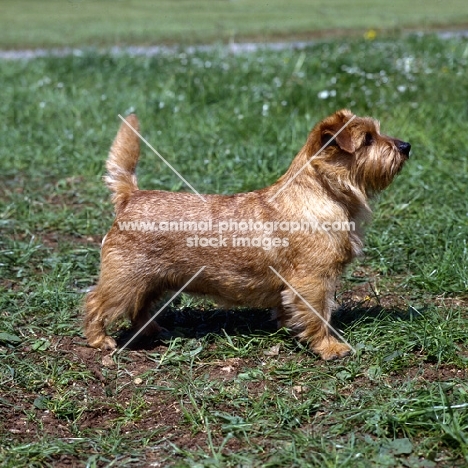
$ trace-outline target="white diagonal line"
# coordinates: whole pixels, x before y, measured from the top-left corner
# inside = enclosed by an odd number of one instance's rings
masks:
[[[355,348],[351,346],[337,330],[331,326],[329,322],[320,315],[315,308],[306,301],[301,294],[292,287],[283,276],[276,271],[272,266],[268,267],[290,288],[316,315],[326,326],[330,329],[346,344],[351,348],[354,353],[356,353]]]
[[[206,267],[205,265],[198,270],[196,274],[189,279],[189,281],[184,284],[162,307],[142,326],[131,339],[127,341],[127,342],[124,346],[120,348],[117,354],[119,354],[139,335],[158,315],[178,296]]]
[[[182,176],[155,148],[127,121],[122,115],[118,114],[118,117],[138,136],[157,156],[177,175],[194,193],[206,203],[206,199]]]
[[[310,161],[318,155],[337,137],[356,117],[354,114],[340,129],[337,133],[332,136],[329,141],[326,142],[302,167],[297,171],[295,175],[288,180],[286,184],[281,187],[272,197],[270,197],[268,201],[270,202],[274,200],[278,194],[282,192],[300,173],[309,165]]]

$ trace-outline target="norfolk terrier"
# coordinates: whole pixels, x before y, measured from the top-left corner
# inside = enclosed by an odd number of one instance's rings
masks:
[[[123,122],[110,150],[105,181],[112,192],[116,218],[102,245],[100,274],[98,284],[86,297],[85,333],[90,346],[109,350],[117,348],[116,341],[106,333],[106,325],[125,315],[136,328],[151,323],[143,332],[156,333],[162,329],[150,318],[150,306],[169,290],[212,296],[223,304],[275,309],[278,320],[324,359],[335,359],[349,354],[351,347],[338,339],[329,324],[333,308],[335,287],[346,265],[361,252],[363,244],[362,223],[370,217],[369,198],[389,185],[409,157],[411,145],[406,142],[381,134],[379,122],[369,117],[360,118],[344,108],[316,124],[287,171],[271,186],[251,192],[231,195],[205,195],[138,189],[135,170],[139,157],[139,141],[137,116],[131,115]]]

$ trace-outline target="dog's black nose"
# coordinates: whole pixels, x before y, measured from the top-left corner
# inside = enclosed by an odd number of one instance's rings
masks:
[[[409,157],[410,150],[411,148],[411,144],[407,142],[399,141],[397,143],[397,147],[400,152],[406,156]]]

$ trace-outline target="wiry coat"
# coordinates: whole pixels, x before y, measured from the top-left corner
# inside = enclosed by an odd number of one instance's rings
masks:
[[[88,343],[92,346],[110,349],[116,348],[116,341],[106,334],[105,326],[124,314],[138,327],[147,322],[151,304],[167,290],[178,290],[196,274],[184,292],[210,295],[227,304],[271,308],[276,308],[280,322],[289,327],[326,360],[349,353],[349,346],[335,338],[327,325],[330,319],[336,282],[345,267],[362,249],[362,221],[370,217],[369,197],[388,186],[409,155],[410,144],[380,134],[379,125],[374,119],[355,117],[349,110],[341,110],[317,124],[286,173],[273,185],[253,192],[230,195],[203,195],[204,200],[196,194],[138,190],[135,172],[139,151],[139,138],[129,126],[138,129],[137,116],[130,115],[120,129],[110,151],[105,181],[112,192],[116,218],[103,243],[100,275],[97,287],[87,295],[85,327]],[[307,221],[315,226],[348,225],[357,229],[298,231],[226,231],[220,234],[216,227],[233,220],[238,222],[251,220],[264,223],[298,222]],[[122,229],[130,224],[172,222],[212,222],[213,231],[153,230]],[[219,238],[219,247],[196,246],[194,235]],[[257,238],[255,246],[241,247],[239,237]],[[269,238],[278,238],[276,247],[266,248]],[[154,321],[147,332],[157,332],[160,328]]]

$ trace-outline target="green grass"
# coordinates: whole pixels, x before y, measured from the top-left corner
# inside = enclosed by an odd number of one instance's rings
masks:
[[[256,0],[162,0],[158,1],[150,0],[49,0],[39,2],[35,0],[18,0],[14,2],[3,2],[0,20],[0,47],[5,48],[15,47],[97,45],[173,42],[182,43],[204,42],[214,40],[223,41],[250,38],[261,40],[290,37],[312,37],[323,34],[336,33],[343,30],[363,32],[368,29],[380,29],[388,31],[398,31],[404,28],[415,27],[420,30],[435,27],[451,28],[468,24],[468,12],[465,0],[453,0],[449,2],[430,0],[411,2],[410,9],[407,1],[401,0],[386,2],[371,0],[354,1],[294,0],[287,2],[287,11],[283,0],[260,1]]]
[[[92,53],[77,56],[0,63],[1,112],[0,133],[0,352],[0,464],[5,467],[46,466],[67,462],[93,466],[148,466],[153,462],[176,466],[455,467],[468,463],[467,306],[468,274],[468,161],[468,88],[465,76],[468,63],[468,42],[461,40],[442,41],[433,37],[410,37],[400,41],[334,41],[319,43],[303,51],[263,52],[235,56],[219,51],[191,54],[182,52],[153,58],[114,57]],[[201,192],[231,193],[259,188],[278,179],[302,144],[313,124],[342,106],[381,119],[382,131],[413,143],[411,158],[400,176],[375,202],[375,215],[366,237],[365,256],[350,267],[336,296],[343,306],[337,320],[347,340],[358,350],[356,355],[337,362],[323,363],[283,332],[263,333],[265,314],[244,310],[235,313],[209,310],[202,314],[187,298],[171,310],[179,320],[169,326],[179,337],[148,350],[126,351],[103,364],[101,353],[85,347],[81,329],[80,303],[85,289],[95,282],[99,260],[99,242],[112,222],[112,208],[101,180],[106,154],[120,122],[116,114],[137,110],[144,136]],[[178,178],[150,151],[144,149],[138,171],[141,187],[186,190]],[[328,99],[318,98],[327,89]]]

